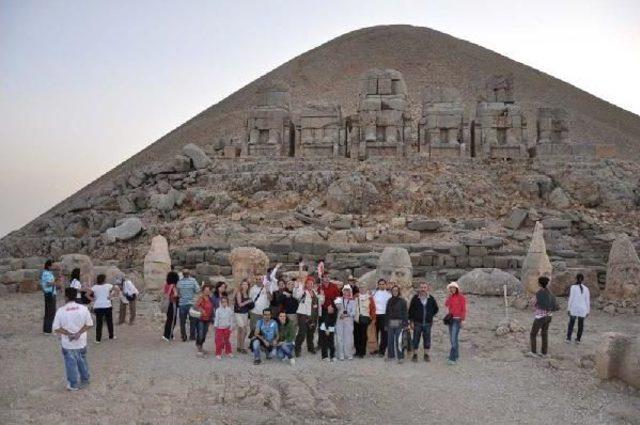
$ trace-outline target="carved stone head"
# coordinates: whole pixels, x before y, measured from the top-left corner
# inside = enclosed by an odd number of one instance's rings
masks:
[[[412,263],[408,252],[406,249],[397,247],[386,247],[380,256],[376,272],[377,279],[384,279],[388,282],[394,282],[403,288],[412,288]]]

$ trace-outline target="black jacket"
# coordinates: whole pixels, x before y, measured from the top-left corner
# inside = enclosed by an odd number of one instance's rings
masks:
[[[411,300],[409,308],[409,320],[416,323],[433,323],[433,317],[439,312],[439,308],[435,299],[430,295],[428,295],[426,306],[422,304],[419,298],[419,294],[415,294]]]
[[[407,319],[407,303],[405,299],[401,297],[391,297],[388,302],[386,309],[386,320],[400,320],[406,323]]]

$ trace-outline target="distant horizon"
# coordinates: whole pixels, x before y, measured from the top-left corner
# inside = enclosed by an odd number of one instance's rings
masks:
[[[640,116],[640,98],[635,80],[640,73],[640,58],[633,54],[640,43],[640,7],[629,0],[553,3],[531,6],[529,2],[500,1],[486,6],[464,1],[454,10],[443,1],[404,1],[391,5],[381,1],[368,1],[366,10],[353,3],[330,2],[314,7],[283,1],[277,7],[256,3],[190,1],[188,8],[168,4],[159,10],[151,1],[86,4],[72,1],[49,2],[6,0],[0,19],[0,72],[5,78],[0,83],[4,96],[0,97],[0,114],[5,120],[0,128],[0,138],[5,153],[0,160],[4,178],[0,179],[0,193],[6,201],[0,213],[0,239],[25,225],[187,121],[283,63],[348,32],[380,25],[406,25],[429,28],[483,47],[566,82],[621,109]],[[284,23],[280,11],[289,13]]]

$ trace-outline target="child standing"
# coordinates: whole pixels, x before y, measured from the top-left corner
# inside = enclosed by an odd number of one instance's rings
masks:
[[[225,295],[220,300],[220,307],[215,312],[214,324],[215,332],[215,347],[216,357],[219,361],[222,355],[223,349],[229,357],[233,357],[230,339],[232,323],[234,314],[233,309],[230,308],[227,296]]]

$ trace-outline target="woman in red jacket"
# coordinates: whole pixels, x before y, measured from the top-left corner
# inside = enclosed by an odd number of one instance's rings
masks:
[[[446,300],[445,305],[448,309],[449,313],[445,320],[448,319],[448,323],[451,345],[451,349],[448,361],[448,364],[453,365],[455,364],[459,356],[459,346],[458,339],[460,330],[466,317],[467,308],[466,307],[466,299],[460,292],[457,282],[451,282],[447,287],[450,294]]]

